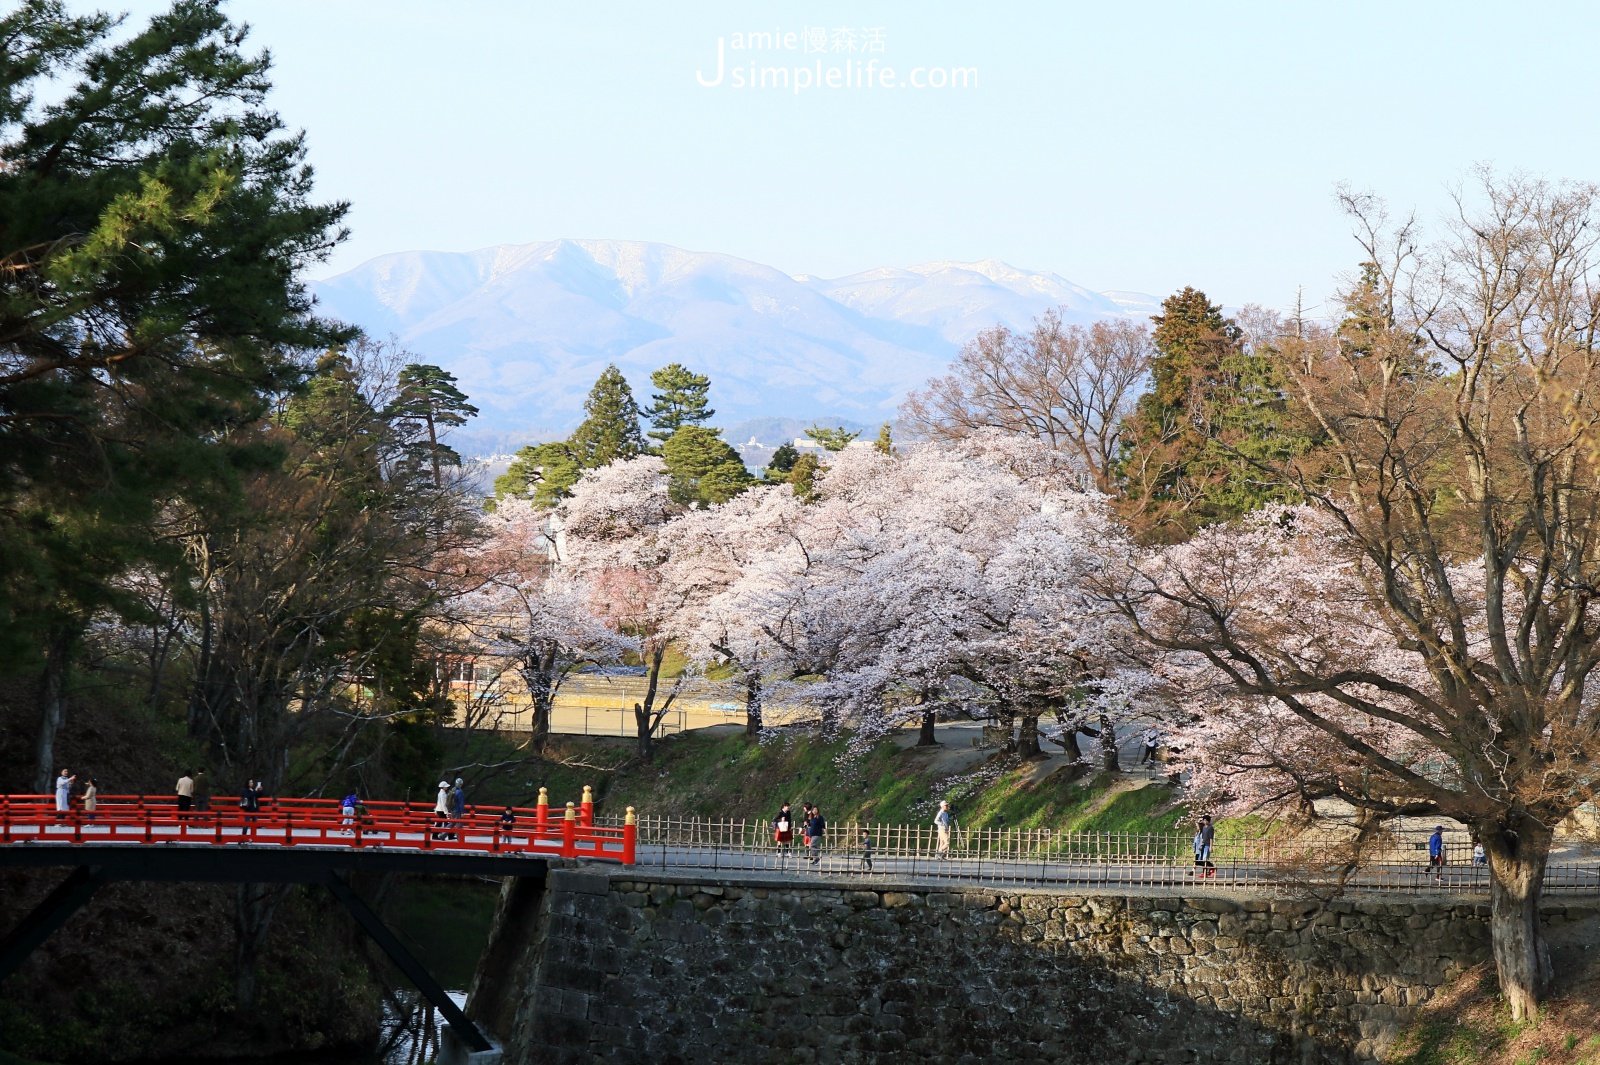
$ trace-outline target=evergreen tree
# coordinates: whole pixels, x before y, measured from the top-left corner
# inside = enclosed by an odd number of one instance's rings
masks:
[[[882,426],[873,447],[880,453],[887,456],[894,452],[891,425],[886,422]]]
[[[570,445],[582,468],[592,469],[644,453],[647,448],[640,426],[640,411],[627,380],[612,363],[600,375],[585,402],[586,418],[570,438]]]
[[[350,339],[354,331],[316,320],[297,274],[340,241],[344,204],[314,205],[302,142],[266,106],[268,58],[243,52],[243,33],[208,2],[182,2],[127,35],[105,14],[72,17],[54,0],[24,0],[0,16],[6,58],[0,65],[0,251],[9,268],[0,275],[0,667],[0,674],[30,673],[42,695],[37,771],[48,777],[71,652],[92,614],[108,609],[128,617],[136,608],[119,588],[120,577],[135,566],[168,577],[186,564],[170,538],[153,528],[175,505],[234,494],[241,474],[273,460],[260,435],[233,431],[258,421],[272,397],[294,389],[303,375],[297,353]]]
[[[567,495],[581,477],[584,470],[581,459],[572,444],[564,440],[520,448],[505,473],[496,478],[494,486],[497,497],[508,495],[531,498],[536,506],[552,507]]]
[[[800,453],[787,439],[775,449],[768,465],[764,471],[764,477],[770,482],[784,482],[800,457]]]
[[[1151,539],[1172,539],[1208,522],[1232,518],[1269,502],[1295,498],[1272,472],[1309,445],[1289,424],[1282,377],[1269,349],[1247,350],[1241,328],[1199,290],[1188,287],[1163,301],[1163,315],[1153,316],[1156,356],[1151,366],[1152,385],[1124,426],[1119,472],[1123,490],[1121,504],[1130,521]]]
[[[647,413],[654,427],[647,435],[654,440],[665,442],[680,428],[687,425],[702,425],[716,413],[708,407],[709,377],[693,373],[680,364],[675,362],[654,372],[651,377],[652,384],[662,391],[652,396],[653,402]]]
[[[456,378],[438,366],[412,363],[405,366],[398,376],[396,397],[386,409],[385,415],[403,434],[406,452],[414,460],[426,461],[430,465],[435,488],[442,485],[440,469],[441,465],[460,466],[460,457],[456,450],[438,441],[441,428],[462,426],[479,412],[456,386]]]
[[[791,486],[795,496],[808,502],[816,498],[815,478],[818,472],[823,468],[819,459],[813,454],[805,454],[798,459],[785,479]]]
[[[721,439],[718,431],[701,426],[686,425],[673,434],[663,445],[663,456],[669,477],[669,495],[680,504],[725,502],[749,486],[753,481],[734,448]]]
[[[832,428],[826,428],[814,425],[807,430],[808,438],[820,445],[825,449],[831,452],[840,452],[860,435],[860,431],[852,432],[846,431],[842,427]]]

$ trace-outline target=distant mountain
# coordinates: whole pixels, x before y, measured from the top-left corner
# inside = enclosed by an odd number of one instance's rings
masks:
[[[1158,301],[1142,293],[1094,292],[1053,274],[1030,273],[993,260],[873,270],[839,279],[800,277],[728,255],[693,252],[648,242],[561,240],[463,253],[409,252],[383,256],[311,286],[323,313],[359,325],[376,338],[394,334],[407,349],[455,373],[481,414],[458,438],[464,452],[500,452],[509,440],[546,438],[565,432],[581,418],[582,400],[605,363],[616,362],[647,405],[650,372],[674,360],[710,376],[717,425],[761,417],[875,424],[892,416],[903,395],[943,369],[966,339],[999,321],[1021,329],[1046,310],[1060,305],[1071,322],[1150,314]]]

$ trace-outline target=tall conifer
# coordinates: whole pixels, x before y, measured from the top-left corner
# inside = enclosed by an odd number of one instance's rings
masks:
[[[586,418],[569,440],[583,468],[595,468],[619,460],[634,457],[644,452],[647,446],[640,427],[640,410],[627,381],[615,365],[611,364],[602,372],[585,402]]]

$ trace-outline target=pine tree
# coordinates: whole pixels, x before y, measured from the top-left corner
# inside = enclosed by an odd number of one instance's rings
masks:
[[[663,445],[662,453],[670,479],[669,494],[679,504],[725,502],[749,486],[753,481],[734,448],[721,439],[718,431],[701,426],[686,425],[673,434]]]
[[[887,422],[881,426],[877,439],[874,443],[874,447],[879,453],[887,456],[893,454],[894,450],[891,425]]]
[[[612,363],[601,374],[585,402],[586,418],[570,438],[570,444],[582,467],[592,469],[644,453],[647,448],[640,426],[640,411],[627,380]]]
[[[497,497],[509,495],[532,499],[536,506],[551,507],[565,497],[581,477],[584,469],[575,448],[568,441],[555,441],[520,448],[505,473],[496,478],[494,486]]]
[[[652,396],[653,402],[647,413],[654,428],[647,434],[654,440],[665,442],[680,428],[687,425],[701,425],[712,417],[715,411],[708,408],[709,377],[693,373],[680,364],[675,362],[654,372],[651,377],[652,384],[662,391]]]
[[[808,438],[820,445],[825,449],[831,452],[840,452],[860,435],[860,431],[851,432],[845,430],[841,427],[829,428],[814,425],[807,430]]]
[[[787,439],[775,449],[769,463],[764,471],[764,478],[771,482],[784,482],[800,457],[800,453]]]
[[[385,410],[385,415],[403,434],[406,452],[412,457],[430,463],[435,488],[442,486],[440,466],[460,466],[460,455],[452,448],[439,442],[441,428],[462,426],[479,412],[456,385],[456,378],[438,366],[412,363],[405,366],[398,376],[396,397]]]
[[[186,564],[170,538],[153,528],[174,506],[235,494],[240,475],[271,460],[259,436],[237,433],[305,375],[298,354],[348,340],[355,331],[315,319],[299,275],[342,239],[343,204],[313,204],[302,142],[266,106],[268,58],[244,51],[244,34],[211,3],[180,3],[128,34],[106,15],[71,16],[52,0],[24,0],[0,15],[6,60],[0,67],[0,230],[7,269],[0,277],[0,324],[7,355],[0,363],[0,675],[31,674],[41,694],[38,783],[48,777],[63,704],[58,698],[79,636],[96,613],[131,615],[121,575],[134,568],[168,577]]]

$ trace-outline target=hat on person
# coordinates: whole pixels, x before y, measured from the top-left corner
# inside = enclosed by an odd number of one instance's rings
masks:
[[[455,784],[459,785],[465,782],[459,777],[455,779]]]
[[[446,781],[441,780],[438,786],[442,789],[446,789],[450,786]]]
[[[943,801],[943,799],[940,803],[941,808],[947,808],[949,805],[948,801]]]

